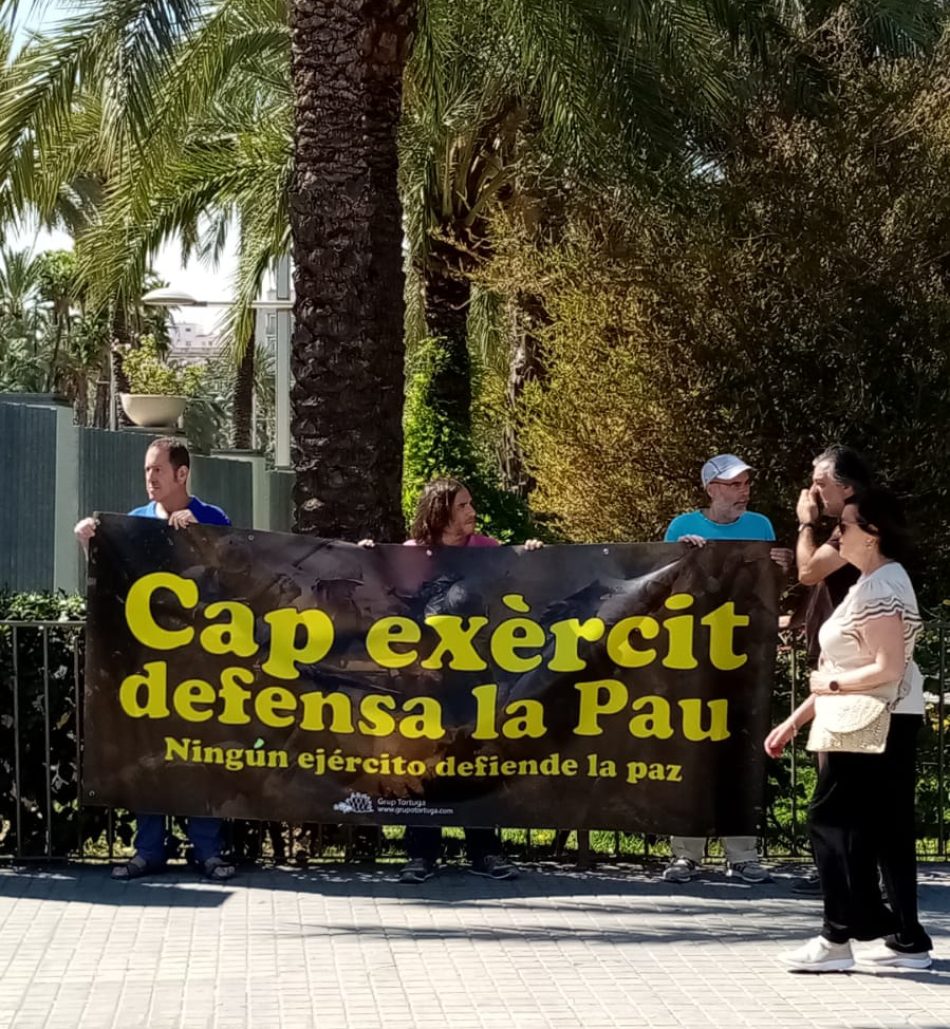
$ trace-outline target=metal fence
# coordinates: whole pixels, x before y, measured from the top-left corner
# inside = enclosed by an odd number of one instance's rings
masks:
[[[82,805],[81,795],[83,731],[82,714],[84,621],[76,620],[39,621],[0,620],[0,861],[103,860],[128,852],[135,827],[129,812]],[[918,785],[918,851],[920,858],[947,858],[946,733],[946,653],[948,624],[930,623],[919,646],[919,659],[926,676],[928,706],[920,741]],[[281,862],[331,858],[347,860],[381,859],[402,857],[402,829],[367,827],[236,822],[230,824],[231,845],[237,858]],[[668,855],[666,839],[643,834],[609,831],[577,832],[509,829],[502,831],[505,849],[521,859],[624,860],[641,861]],[[770,763],[763,853],[768,857],[804,857],[806,803],[814,778],[814,762],[798,743],[781,762]],[[807,691],[807,670],[798,636],[785,634],[781,637],[773,698],[776,721],[793,709]],[[461,831],[446,830],[448,855],[461,846]]]

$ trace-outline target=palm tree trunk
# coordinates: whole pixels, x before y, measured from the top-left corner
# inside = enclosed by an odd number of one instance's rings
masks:
[[[440,263],[430,265],[425,269],[424,288],[425,315],[428,334],[435,342],[436,347],[428,389],[427,404],[449,430],[441,441],[446,451],[445,455],[432,454],[434,466],[446,473],[465,474],[465,469],[452,467],[453,457],[470,450],[472,388],[471,383],[471,366],[467,333],[468,310],[471,297],[471,284],[469,278],[453,274]]]
[[[106,349],[102,359],[96,383],[93,419],[94,428],[106,429],[110,427],[110,413],[109,409],[111,390],[111,366],[112,358],[111,349]]]
[[[117,407],[116,413],[117,425],[124,426],[131,426],[132,422],[125,413],[123,408],[116,403],[119,394],[131,392],[130,382],[124,369],[122,352],[115,348],[115,344],[125,346],[131,344],[131,338],[128,326],[127,312],[120,301],[115,307],[112,320],[113,345],[111,349],[112,377],[115,393],[109,400]]]
[[[89,381],[84,370],[80,370],[77,375],[75,381],[74,418],[76,424],[82,427],[87,427],[89,415]]]
[[[295,472],[295,530],[316,535],[354,539],[368,534],[382,540],[401,539],[404,527],[400,506],[402,467],[402,414],[404,387],[403,292],[401,208],[397,188],[396,136],[401,108],[403,70],[415,21],[417,0],[294,0],[292,20],[292,69],[295,100],[295,165],[290,197],[296,296],[292,360],[292,456]]]
[[[508,413],[503,439],[502,476],[505,486],[523,498],[527,497],[537,484],[525,467],[524,454],[518,429],[522,397],[529,383],[536,382],[545,383],[547,372],[540,335],[541,329],[551,321],[540,296],[519,292],[511,304],[509,321],[514,339],[506,393]]]
[[[256,354],[255,341],[252,334],[245,346],[244,353],[236,372],[232,401],[233,416],[232,433],[232,448],[248,450],[252,447],[252,430],[255,366]]]

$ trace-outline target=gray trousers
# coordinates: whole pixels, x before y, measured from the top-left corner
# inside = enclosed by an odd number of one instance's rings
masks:
[[[759,861],[759,856],[757,850],[757,839],[753,837],[724,837],[723,841],[725,849],[727,862],[732,865],[753,861]],[[703,864],[706,839],[703,837],[680,837],[672,836],[671,841],[671,847],[674,859],[686,858],[698,864]]]

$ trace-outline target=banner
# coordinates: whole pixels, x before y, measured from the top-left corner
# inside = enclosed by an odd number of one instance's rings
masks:
[[[161,520],[102,515],[90,552],[85,713],[84,800],[150,812],[296,821],[619,829],[692,835],[755,833],[761,821],[766,736],[776,643],[779,575],[766,543],[712,543],[694,551],[681,544],[647,544],[483,548],[361,547],[309,537],[194,525],[176,532]]]

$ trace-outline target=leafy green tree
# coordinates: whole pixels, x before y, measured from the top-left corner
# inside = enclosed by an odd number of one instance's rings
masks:
[[[564,225],[564,207],[575,194],[595,191],[610,205],[615,190],[636,181],[674,201],[684,178],[667,174],[671,167],[691,175],[714,159],[735,121],[736,110],[767,81],[790,110],[812,108],[834,87],[810,53],[810,39],[832,32],[839,20],[851,18],[866,53],[906,54],[932,44],[939,28],[939,3],[863,3],[727,4],[688,0],[674,6],[621,3],[470,2],[462,13],[456,4],[431,0],[424,6],[423,27],[407,70],[407,100],[402,132],[402,185],[413,268],[421,297],[426,335],[445,351],[430,367],[426,396],[442,427],[430,462],[449,470],[470,439],[473,371],[467,320],[474,276],[492,253],[488,212],[498,206],[541,246],[557,240]],[[527,383],[545,376],[538,331],[548,317],[537,293],[510,294],[507,307],[508,395],[516,406]],[[507,419],[501,457],[506,481],[523,494],[531,484],[522,467],[516,424]]]
[[[77,296],[76,268],[74,255],[70,252],[60,250],[41,253],[36,257],[38,292],[42,301],[49,305],[49,315],[52,325],[53,342],[46,375],[45,391],[52,391],[61,377],[60,364],[63,359],[72,357],[71,349],[73,314],[73,305]]]
[[[950,174],[945,42],[932,57],[868,59],[855,23],[841,22],[812,48],[813,61],[836,89],[816,113],[789,115],[780,90],[765,90],[738,114],[744,123],[709,174],[694,178],[675,209],[637,193],[609,211],[573,210],[563,243],[545,252],[500,226],[492,281],[497,289],[538,289],[552,320],[543,337],[550,359],[547,382],[528,391],[520,409],[531,467],[538,481],[537,502],[572,539],[656,538],[674,513],[701,503],[697,468],[710,452],[737,451],[758,469],[754,501],[786,535],[793,529],[793,501],[816,453],[831,441],[847,442],[865,451],[887,479],[911,500],[927,573],[921,579],[925,598],[944,597],[950,574],[944,511],[950,461],[943,413],[950,396],[950,202],[942,185]]]

